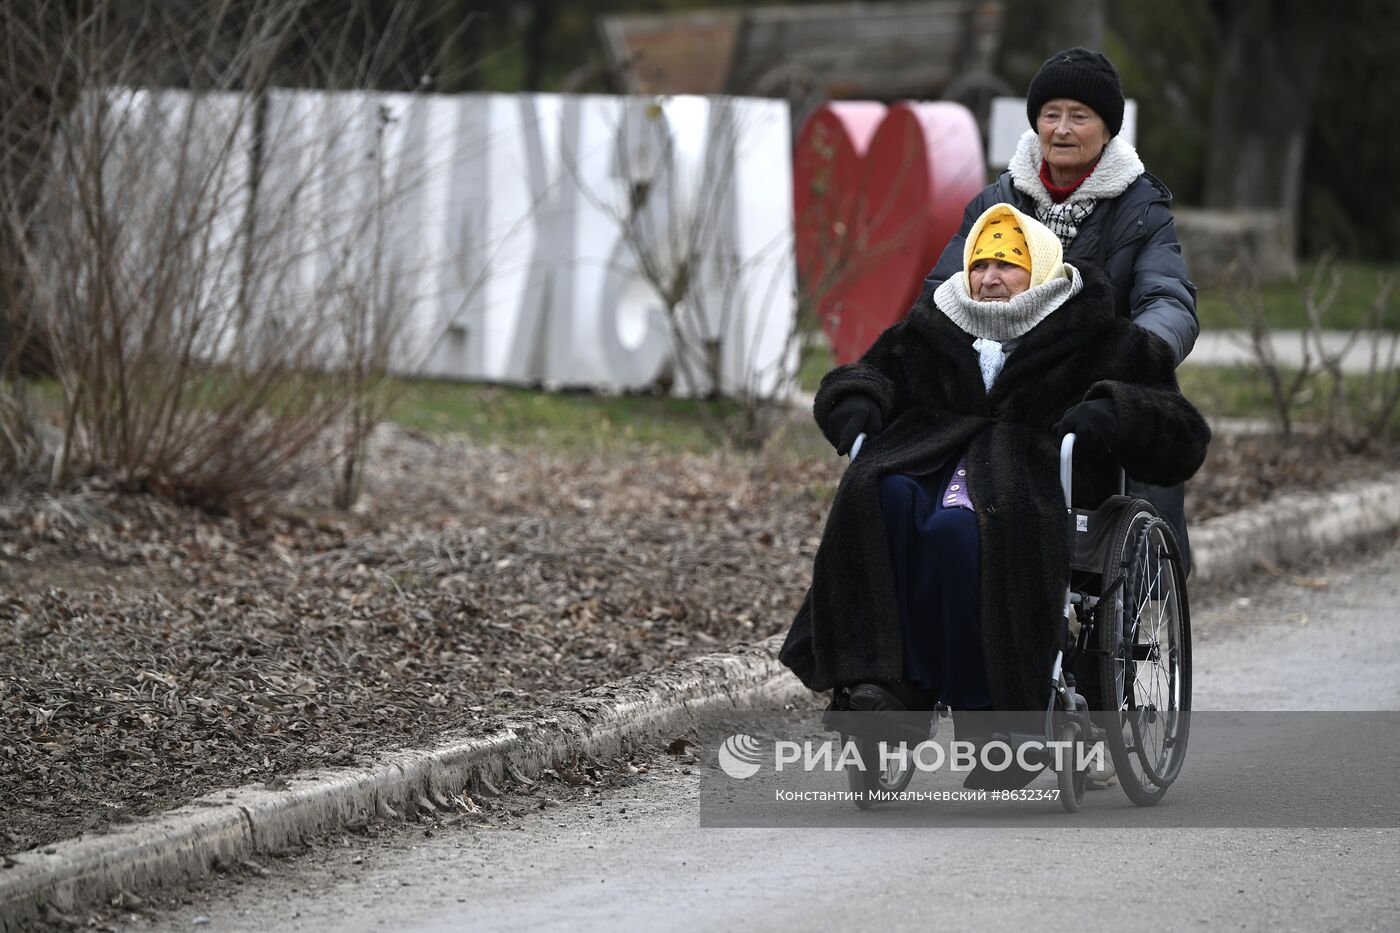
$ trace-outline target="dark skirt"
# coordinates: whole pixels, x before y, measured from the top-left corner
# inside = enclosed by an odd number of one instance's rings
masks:
[[[881,478],[879,490],[882,511],[886,527],[904,643],[904,667],[906,681],[937,693],[939,701],[955,709],[984,709],[993,706],[982,653],[979,619],[980,603],[980,545],[975,513],[963,508],[946,507],[939,501],[950,467],[924,476],[897,474]]]

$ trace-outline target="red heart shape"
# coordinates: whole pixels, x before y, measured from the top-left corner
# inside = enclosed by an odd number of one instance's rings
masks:
[[[836,323],[843,319],[844,293],[855,280],[855,260],[864,242],[865,210],[859,199],[864,195],[866,152],[886,112],[885,104],[861,101],[827,103],[813,112],[801,127],[794,151],[795,248],[802,296],[835,341]]]
[[[920,293],[923,279],[960,223],[966,205],[985,185],[985,163],[979,130],[970,111],[960,104],[901,102],[890,107],[875,127],[879,105],[868,102],[843,102],[826,104],[811,115],[799,133],[794,159],[797,260],[804,298],[813,305],[831,341],[838,365],[858,359],[881,332],[904,316]]]

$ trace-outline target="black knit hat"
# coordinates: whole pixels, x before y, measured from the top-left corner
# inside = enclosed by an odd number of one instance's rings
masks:
[[[1032,80],[1027,93],[1027,115],[1032,128],[1036,128],[1040,109],[1049,100],[1065,98],[1081,102],[1094,110],[1104,121],[1112,137],[1121,130],[1124,111],[1124,98],[1120,77],[1112,63],[1103,54],[1081,47],[1075,47],[1055,54],[1046,60]]]

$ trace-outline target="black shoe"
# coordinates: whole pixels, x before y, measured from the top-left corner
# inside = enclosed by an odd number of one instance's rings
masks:
[[[1043,765],[1031,770],[1022,769],[1014,760],[1005,770],[994,771],[985,767],[979,760],[964,780],[963,787],[974,790],[1019,790],[1029,785],[1044,769]]]
[[[907,712],[909,708],[899,697],[882,685],[871,683],[862,683],[851,688],[848,695],[847,702],[850,709],[865,712]]]
[[[886,740],[918,743],[929,737],[931,712],[917,707],[923,698],[912,692],[887,684],[863,683],[850,688],[846,701],[850,710],[845,721],[848,731]],[[914,702],[916,707],[911,709],[908,702]]]
[[[852,707],[871,711],[890,710],[901,711],[908,710],[927,711],[931,712],[936,708],[937,694],[930,689],[919,687],[902,680],[894,682],[870,683],[859,684],[852,688],[850,694],[853,700],[861,705]],[[860,700],[854,700],[859,692]]]

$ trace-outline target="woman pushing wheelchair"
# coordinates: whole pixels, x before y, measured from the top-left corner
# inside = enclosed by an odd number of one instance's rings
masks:
[[[813,405],[816,422],[842,455],[862,433],[865,445],[842,477],[815,560],[812,584],[779,656],[812,691],[841,689],[850,709],[871,711],[932,710],[936,702],[960,710],[1043,711],[1059,639],[1071,559],[1063,493],[1058,484],[1059,440],[1068,432],[1078,435],[1073,501],[1090,508],[1118,491],[1118,465],[1141,481],[1167,486],[1184,482],[1200,467],[1210,438],[1209,427],[1177,387],[1174,352],[1161,338],[1117,315],[1110,284],[1094,266],[1065,264],[1060,240],[1045,225],[1002,202],[978,215],[965,239],[962,271],[923,295],[907,317],[884,332],[860,361],[833,369],[823,380]]]

